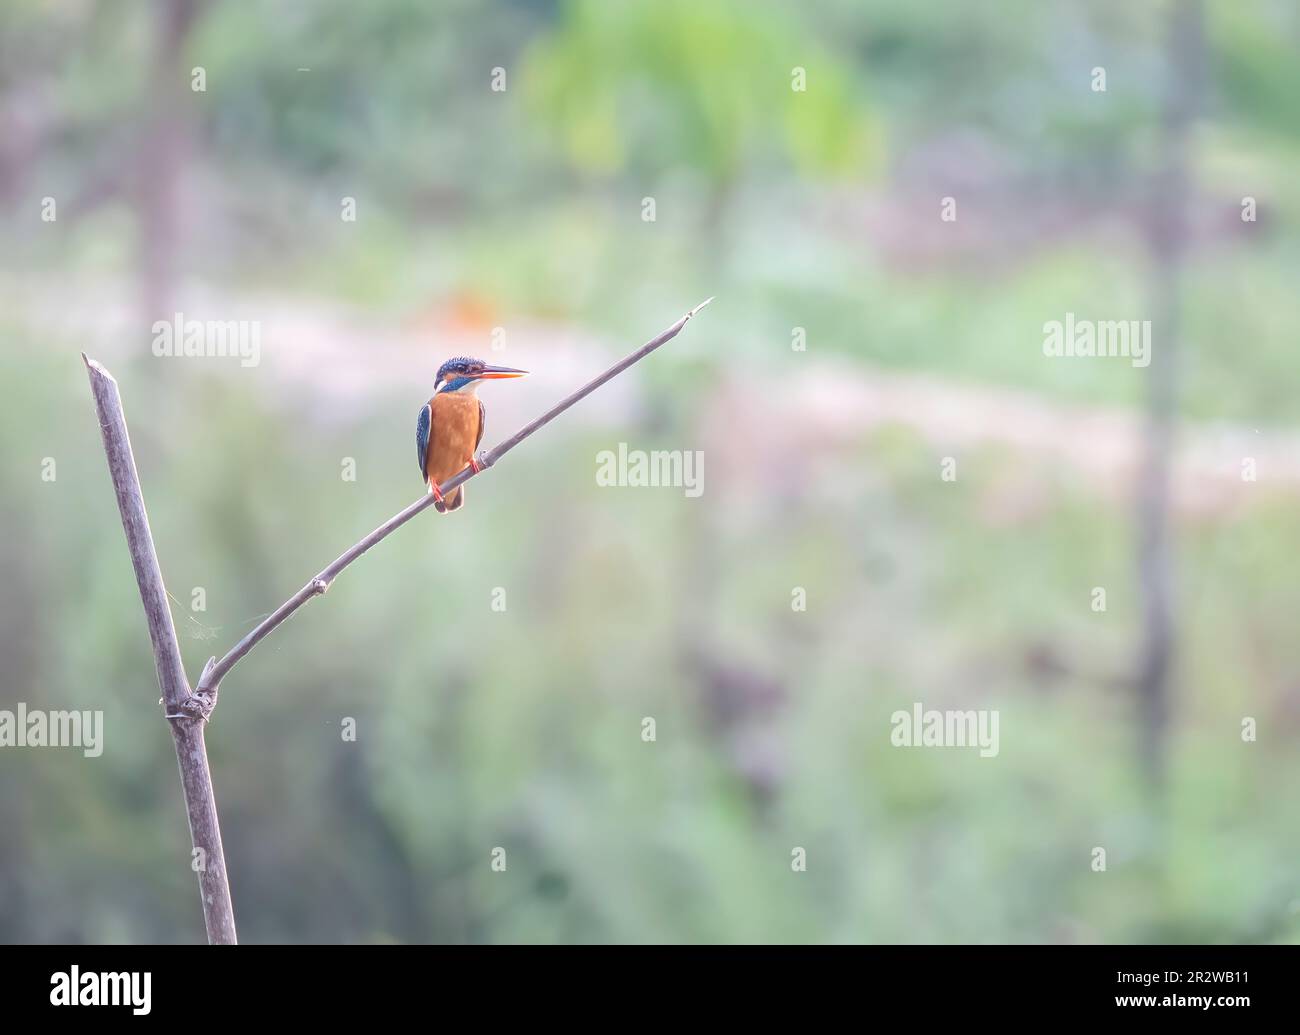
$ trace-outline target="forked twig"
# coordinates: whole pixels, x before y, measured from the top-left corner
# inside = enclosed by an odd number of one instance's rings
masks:
[[[210,944],[234,944],[236,939],[232,905],[204,738],[204,725],[214,708],[221,678],[259,642],[309,600],[326,592],[335,578],[358,557],[435,502],[431,492],[392,517],[337,558],[240,641],[220,661],[210,657],[192,693],[184,670],[162,574],[155,550],[116,381],[106,369],[83,353],[97,410],[105,452],[147,620],[164,707],[173,734],[194,848],[193,865],[199,876],[202,905]],[[565,410],[675,336],[711,299],[700,304],[655,338],[613,366],[491,450],[478,456],[479,470],[486,469]],[[440,485],[444,495],[479,472],[468,467]]]

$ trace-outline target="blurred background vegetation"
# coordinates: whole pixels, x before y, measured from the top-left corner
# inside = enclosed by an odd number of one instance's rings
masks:
[[[243,941],[1293,941],[1300,938],[1298,515],[1296,356],[1300,137],[1300,11],[1288,0],[1212,3],[1191,16],[1204,43],[1199,98],[1180,159],[1163,128],[1176,67],[1169,2],[921,4],[908,0],[419,3],[9,0],[0,12],[0,514],[0,707],[104,709],[105,753],[0,749],[0,939],[7,941],[194,941],[203,937],[176,766],[79,353],[96,356],[118,376],[190,678],[345,547],[419,494],[411,427],[442,359],[465,352],[536,371],[530,380],[485,388],[489,445],[710,294],[718,299],[679,339],[508,457],[453,518],[423,517],[387,541],[245,661],[227,681],[207,739]],[[1142,718],[1144,610],[1135,497],[1150,385],[1177,349],[1177,436],[1168,479],[1174,644],[1163,717]],[[1045,320],[1152,318],[1157,277],[1146,219],[1169,161],[1185,163],[1187,241],[1170,275],[1183,328],[1175,344],[1155,325],[1153,367],[1042,356]],[[1001,754],[891,748],[889,715],[914,703],[1000,710]],[[261,321],[262,362],[153,356],[151,322],[171,315]],[[704,450],[704,493],[595,485],[597,451],[631,448]],[[1259,482],[1241,481],[1243,456],[1259,458]]]

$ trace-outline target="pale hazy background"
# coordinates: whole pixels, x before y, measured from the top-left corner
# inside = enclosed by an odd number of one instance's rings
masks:
[[[8,0],[0,17],[0,707],[104,709],[105,753],[0,748],[0,939],[7,941],[200,941],[203,931],[175,762],[79,353],[84,348],[118,376],[190,678],[328,561],[419,493],[412,427],[442,359],[465,352],[536,371],[531,379],[485,387],[490,445],[707,296],[718,298],[677,340],[526,444],[470,488],[464,512],[424,516],[382,544],[226,679],[208,739],[240,937],[243,941],[1293,941],[1300,937],[1300,758],[1297,330],[1300,14],[1291,2],[1169,3],[663,2],[111,3]],[[913,704],[1000,711],[1000,755],[890,747],[889,714]],[[1044,358],[1042,326],[1065,317],[1153,320],[1155,363]],[[179,311],[190,319],[261,321],[261,362],[152,356],[150,324]],[[630,448],[704,450],[705,492],[596,486],[597,452]]]

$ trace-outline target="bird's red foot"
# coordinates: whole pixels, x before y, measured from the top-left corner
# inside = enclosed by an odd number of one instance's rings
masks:
[[[433,482],[430,482],[429,491],[434,498],[435,503],[441,506],[444,502],[443,496],[437,484]]]
[[[475,475],[476,474],[481,473],[485,468],[478,462],[477,458],[472,456],[469,461],[469,465]]]

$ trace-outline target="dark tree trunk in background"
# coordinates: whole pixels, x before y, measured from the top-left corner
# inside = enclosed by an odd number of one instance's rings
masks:
[[[146,129],[135,183],[139,221],[142,302],[147,323],[171,318],[177,261],[182,249],[182,187],[191,152],[190,126],[188,115],[189,69],[183,66],[183,51],[202,7],[201,0],[157,0],[156,9],[157,32],[148,91]]]
[[[1143,767],[1150,784],[1159,790],[1165,779],[1173,660],[1176,637],[1175,595],[1169,502],[1181,357],[1181,278],[1188,243],[1187,216],[1189,197],[1189,133],[1200,99],[1204,46],[1202,0],[1177,0],[1171,11],[1167,51],[1168,73],[1159,168],[1153,180],[1148,235],[1152,272],[1152,333],[1147,422],[1138,489],[1138,557],[1143,624],[1137,683]]]

